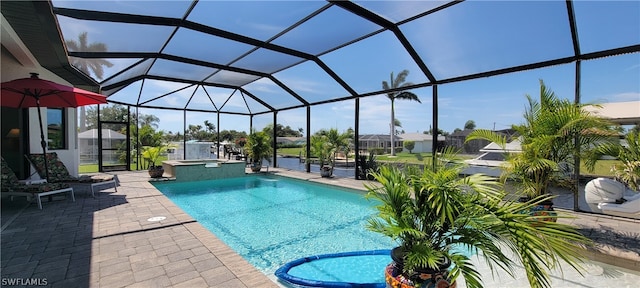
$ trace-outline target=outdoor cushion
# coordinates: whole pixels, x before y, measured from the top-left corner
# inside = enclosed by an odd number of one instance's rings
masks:
[[[4,192],[12,191],[21,192],[28,192],[35,193],[52,191],[71,187],[65,183],[51,183],[29,184],[25,184],[19,183],[19,179],[15,174],[13,170],[9,167],[4,158],[1,158],[1,191]]]
[[[3,157],[2,157],[0,163],[1,161],[1,185],[2,191],[5,191],[5,188],[11,187],[15,185],[19,184],[19,179],[5,161]]]
[[[29,199],[34,197],[37,199],[38,207],[42,210],[42,206],[40,197],[55,194],[69,192],[71,195],[73,201],[75,202],[75,198],[73,193],[73,189],[66,183],[50,183],[28,184],[20,183],[18,178],[6,162],[3,157],[0,157],[1,167],[1,179],[0,188],[3,194],[15,196],[25,196]]]
[[[59,158],[56,152],[49,152],[51,153],[46,153],[48,169],[49,173],[47,182],[54,183],[86,183],[90,184],[92,197],[95,197],[95,190],[97,186],[101,186],[111,184],[117,192],[117,178],[112,175],[82,175],[78,177],[71,176],[67,168]],[[29,154],[27,157],[34,167],[41,178],[46,179],[44,154]]]
[[[55,183],[56,182],[69,182],[92,183],[97,183],[107,181],[112,181],[114,177],[111,175],[104,175],[106,176],[98,175],[94,176],[84,175],[77,177],[71,176],[67,168],[59,158],[56,152],[51,152],[46,154],[49,173],[47,181]],[[44,179],[46,178],[45,167],[45,163],[43,154],[29,154],[27,157],[33,165],[40,177]]]

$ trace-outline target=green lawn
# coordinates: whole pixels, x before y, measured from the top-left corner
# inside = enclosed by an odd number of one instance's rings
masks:
[[[422,164],[429,158],[431,158],[431,153],[416,153],[400,152],[393,156],[389,154],[380,155],[376,155],[376,159],[380,161],[391,162],[396,162],[414,164]]]
[[[297,157],[300,155],[304,154],[304,150],[302,147],[299,147],[295,148],[279,148],[277,149],[277,153],[278,155],[289,156],[293,156]]]
[[[581,163],[580,172],[581,175],[604,176],[613,176],[613,173],[611,171],[611,167],[615,164],[620,162],[617,160],[599,160],[596,164],[593,172],[589,171],[588,171],[584,164],[585,163]]]
[[[79,165],[79,174],[91,173],[95,173],[98,172],[98,164],[82,164],[84,165]],[[134,171],[136,170],[136,166],[135,163],[130,166],[130,168],[133,172]]]
[[[431,153],[416,153],[400,152],[402,153],[397,153],[395,157],[391,157],[388,155],[376,155],[377,160],[382,161],[390,161],[406,163],[421,164],[427,159],[425,158],[431,157]],[[293,156],[297,157],[305,152],[303,148],[280,148],[276,150],[278,155],[289,156]],[[353,152],[350,156],[352,158],[353,156]]]
[[[97,163],[95,164],[89,164],[79,165],[79,174],[90,173],[94,173],[98,172],[98,165]],[[160,156],[158,159],[159,164],[163,163],[161,162],[167,160],[167,156]],[[133,171],[137,170],[136,169],[136,164],[134,163],[130,165],[130,169]],[[146,168],[144,169],[140,168],[140,170],[146,170]]]

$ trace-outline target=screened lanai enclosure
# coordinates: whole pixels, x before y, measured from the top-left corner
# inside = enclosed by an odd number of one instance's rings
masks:
[[[320,129],[335,128],[342,131],[352,128],[356,135],[420,133],[450,133],[472,120],[477,128],[500,130],[520,122],[528,94],[535,96],[541,79],[561,97],[584,103],[640,101],[640,1],[568,1],[100,1],[2,2],[2,12],[28,46],[39,40],[29,29],[45,28],[51,37],[62,36],[69,62],[94,79],[111,104],[125,105],[137,113],[158,116],[160,130],[183,133],[191,125],[201,125],[205,120],[214,124],[217,132],[224,130],[248,131],[278,124],[302,130],[306,139]],[[408,90],[418,96],[420,101],[397,99],[393,102],[394,116],[388,94]],[[394,77],[404,70],[410,71],[404,82],[396,83]],[[392,84],[385,90],[382,81]],[[354,152],[359,153],[358,140]]]

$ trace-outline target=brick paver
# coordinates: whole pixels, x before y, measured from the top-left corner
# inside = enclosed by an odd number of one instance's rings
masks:
[[[97,193],[95,199],[81,187],[77,188],[75,203],[60,197],[51,202],[45,202],[43,211],[30,204],[16,216],[2,231],[2,252],[1,256],[2,278],[15,278],[26,279],[33,278],[46,279],[49,286],[54,287],[276,287],[279,286],[239,256],[226,264],[227,255],[233,251],[165,197],[150,184],[146,172],[132,172],[119,174],[120,186],[117,193],[109,188]],[[155,216],[165,216],[165,220],[154,222],[146,220]],[[222,253],[222,260],[215,254]],[[233,270],[227,267],[233,265]],[[243,271],[238,274],[233,271]]]

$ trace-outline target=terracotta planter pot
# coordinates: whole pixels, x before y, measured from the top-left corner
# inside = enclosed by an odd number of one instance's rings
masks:
[[[447,277],[447,271],[429,274],[422,273],[418,276],[420,280],[411,280],[412,276],[407,276],[402,273],[402,269],[398,269],[394,261],[385,267],[385,279],[386,287],[397,288],[456,288],[456,282],[450,283]]]
[[[416,287],[425,288],[456,288],[456,283],[455,281],[451,283],[448,277],[448,268],[452,263],[448,260],[440,265],[440,269],[436,270],[427,268],[417,269],[413,274],[409,275],[402,272],[403,263],[402,265],[403,252],[400,247],[392,248],[391,256],[394,261],[385,267],[385,280],[387,287],[398,288],[412,288]]]
[[[540,205],[533,206],[531,210],[528,213],[533,216],[552,216],[550,217],[546,217],[539,220],[541,221],[545,221],[556,222],[557,220],[556,215],[557,217],[557,212],[554,211],[553,206],[553,202],[551,201],[547,201],[540,203]],[[521,202],[525,202],[529,200],[527,197],[523,197],[518,200]]]

